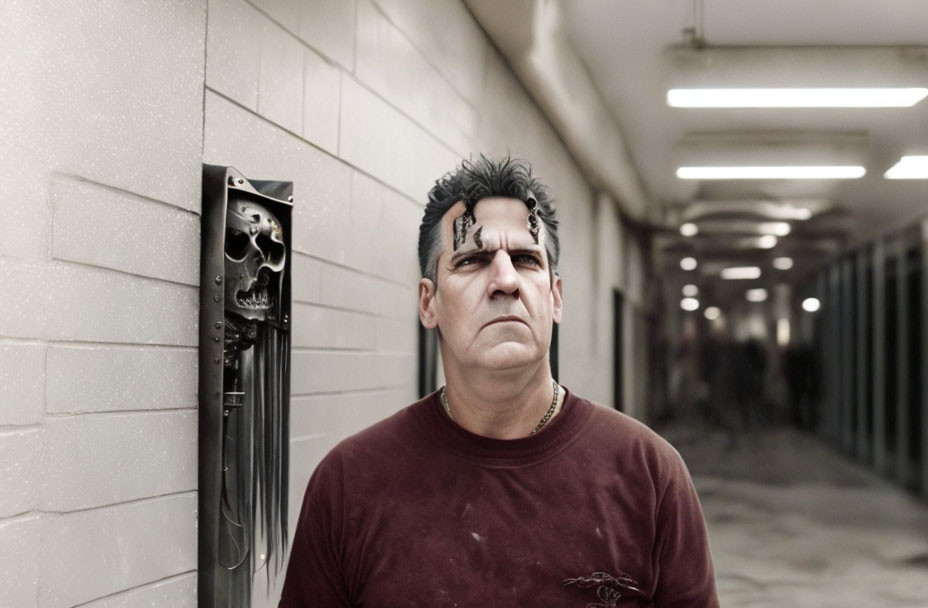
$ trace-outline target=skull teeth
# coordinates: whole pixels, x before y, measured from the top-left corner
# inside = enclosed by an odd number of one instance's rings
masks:
[[[243,296],[238,296],[237,299],[239,305],[245,308],[256,309],[265,309],[270,307],[271,300],[268,291],[263,289],[259,291],[251,290]]]

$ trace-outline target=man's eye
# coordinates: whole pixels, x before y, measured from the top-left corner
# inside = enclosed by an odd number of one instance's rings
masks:
[[[476,257],[467,257],[469,258],[464,258],[458,261],[454,266],[456,268],[476,264],[480,259]]]
[[[520,264],[525,264],[535,266],[540,266],[540,262],[535,256],[527,254],[521,254],[513,257],[513,261]]]

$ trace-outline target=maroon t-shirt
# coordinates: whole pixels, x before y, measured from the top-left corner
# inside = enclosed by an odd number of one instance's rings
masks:
[[[713,570],[701,508],[684,463],[672,447],[644,425],[623,414],[567,393],[561,412],[538,434],[521,439],[499,440],[471,434],[446,417],[436,393],[337,445],[320,463],[309,482],[294,539],[280,607],[512,607],[516,606],[571,607],[601,606],[718,607]]]

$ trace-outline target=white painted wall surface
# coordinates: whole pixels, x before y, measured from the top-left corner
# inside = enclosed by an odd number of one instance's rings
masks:
[[[0,6],[0,171],[4,186],[0,206],[6,229],[0,241],[0,265],[7,287],[0,291],[0,606],[196,606],[196,411],[200,182],[201,162],[232,165],[250,177],[294,181],[292,496],[289,515],[295,521],[303,488],[318,460],[338,441],[416,399],[416,235],[426,193],[435,179],[471,154],[524,156],[555,193],[561,215],[566,318],[561,330],[561,381],[580,394],[611,404],[611,349],[601,338],[612,333],[602,300],[614,284],[626,285],[618,241],[622,223],[595,204],[594,193],[546,120],[461,3],[451,0],[197,0],[151,3],[7,0]],[[276,605],[276,589],[257,605]]]

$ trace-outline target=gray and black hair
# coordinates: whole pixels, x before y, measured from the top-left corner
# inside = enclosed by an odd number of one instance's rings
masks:
[[[533,200],[538,218],[543,222],[547,235],[545,247],[552,275],[556,274],[559,254],[558,222],[550,190],[532,175],[531,165],[526,160],[506,158],[495,160],[481,155],[478,160],[463,161],[459,167],[438,179],[428,194],[428,200],[419,230],[418,251],[421,275],[437,284],[437,266],[442,247],[441,228],[441,219],[450,208],[458,202],[463,202],[469,211],[482,199],[492,197],[506,197],[521,200],[531,209]]]

